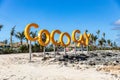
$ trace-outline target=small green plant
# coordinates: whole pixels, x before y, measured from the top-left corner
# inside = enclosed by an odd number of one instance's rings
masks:
[[[16,51],[11,48],[3,48],[1,52],[1,54],[6,54],[15,53]]]
[[[35,43],[32,47],[32,51],[35,52],[41,52],[42,51],[41,46],[37,43]]]
[[[29,52],[28,46],[25,45],[21,45],[19,48],[20,52],[25,53]]]

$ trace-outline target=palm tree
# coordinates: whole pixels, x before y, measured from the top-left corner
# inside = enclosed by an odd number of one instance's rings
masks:
[[[99,44],[101,47],[102,49],[103,41],[101,40],[97,41],[99,42]]]
[[[30,32],[30,34],[33,38],[34,36],[34,32]],[[25,36],[24,40],[25,39],[28,46],[28,43],[29,45],[28,40]]]
[[[110,46],[113,47],[113,43],[111,43]]]
[[[96,34],[95,37],[92,33],[91,37],[92,43],[95,47],[96,46],[96,42],[98,38]]]
[[[96,32],[98,36],[98,40],[99,38],[100,30],[99,30]]]
[[[102,40],[104,46],[105,48],[106,41],[103,37],[101,40]]]
[[[10,36],[10,46],[13,47],[12,40],[13,35],[14,37],[15,31],[15,27],[17,26],[15,26],[11,29]]]
[[[46,40],[46,36],[43,32],[42,37],[42,41],[45,42]],[[42,46],[42,50],[44,51],[45,47]]]
[[[3,25],[0,25],[0,32],[3,27]]]
[[[97,33],[98,41],[99,44],[99,39],[100,31],[99,29],[96,33]]]
[[[118,47],[117,46],[116,42],[113,43],[114,47]]]
[[[96,46],[96,42],[98,38],[96,34],[95,37],[92,33],[90,39],[92,41],[90,41],[92,44],[92,46],[95,50]]]
[[[28,44],[28,39],[26,37],[24,39],[26,40],[27,46]]]
[[[6,38],[4,41],[3,41],[6,46],[8,42],[8,41]]]
[[[107,43],[110,47],[111,42],[112,41],[108,39],[107,42]]]
[[[31,35],[34,39],[37,35],[37,31],[33,32],[30,32]],[[35,42],[36,44],[36,41]]]
[[[94,36],[95,35],[91,34],[90,39],[92,41],[90,41],[93,46],[94,40]]]
[[[105,39],[105,33],[103,31],[103,36]]]
[[[29,33],[31,34],[33,38],[35,38],[37,34],[37,31]]]
[[[96,34],[94,37],[94,44],[96,47],[96,42],[98,38]]]
[[[105,46],[106,41],[105,38],[105,33],[103,31],[103,35],[102,33],[104,40],[104,48]]]
[[[23,39],[25,39],[24,32],[24,31],[20,32],[17,32],[15,35],[15,37],[19,39],[20,41],[21,46],[23,43]]]
[[[0,32],[3,27],[3,25],[0,25]]]
[[[44,43],[46,40],[46,35],[44,34],[42,34],[42,39]]]
[[[85,32],[87,33],[88,31],[86,28]]]

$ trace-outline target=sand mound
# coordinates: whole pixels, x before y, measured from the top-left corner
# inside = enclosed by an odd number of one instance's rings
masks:
[[[55,60],[52,58],[44,61],[43,62],[42,57],[34,57],[32,58],[32,62],[29,62],[29,54],[25,53],[27,54],[18,54],[4,55],[0,55],[0,80],[117,80],[117,78],[116,77],[111,75],[112,74],[106,74],[106,72],[102,71],[103,70],[99,71],[95,70],[98,68],[87,65],[71,64],[70,64],[67,66],[62,63],[56,62],[52,62]]]

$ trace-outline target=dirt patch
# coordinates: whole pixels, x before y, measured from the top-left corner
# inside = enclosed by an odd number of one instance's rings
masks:
[[[120,79],[120,65],[116,65],[118,66],[106,66],[100,67],[96,70],[99,71],[103,71],[108,73],[114,76],[115,77]]]

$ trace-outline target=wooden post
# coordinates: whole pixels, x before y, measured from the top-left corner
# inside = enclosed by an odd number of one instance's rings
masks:
[[[54,59],[56,56],[56,50],[55,52],[56,46],[54,44]]]
[[[45,47],[44,45],[43,56],[44,58],[45,56]]]
[[[32,56],[32,52],[31,45],[31,41],[29,41],[29,60],[31,63]]]
[[[76,55],[76,42],[74,48],[74,52]]]
[[[88,54],[89,50],[89,42],[88,40],[87,52]]]
[[[81,45],[81,50],[83,54],[83,45]]]
[[[64,47],[64,53],[66,56],[66,47]]]
[[[87,47],[87,54],[88,52],[89,44]]]

